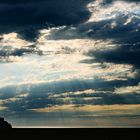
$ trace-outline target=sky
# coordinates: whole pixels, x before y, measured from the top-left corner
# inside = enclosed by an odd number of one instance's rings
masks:
[[[70,0],[9,0],[1,0],[0,3],[0,88],[0,116],[4,117],[12,123],[14,127],[67,127],[140,127],[140,65],[139,61],[140,57],[140,3],[138,0]]]

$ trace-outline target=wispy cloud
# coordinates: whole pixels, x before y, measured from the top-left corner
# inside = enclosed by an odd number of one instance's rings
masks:
[[[79,106],[71,105],[64,105],[62,106],[55,106],[46,108],[32,109],[31,110],[31,111],[40,112],[51,112],[66,111],[76,111],[83,112],[81,111],[85,112],[83,111],[87,112],[91,112],[94,113],[94,112],[98,113],[92,116],[96,116],[97,114],[99,115],[100,113],[98,112],[106,111],[112,111],[112,113],[110,112],[109,116],[110,115],[114,115],[113,114],[116,110],[115,116],[117,113],[118,115],[123,114],[124,110],[126,114],[132,114],[134,113],[129,113],[129,111],[136,110],[138,111],[140,106],[140,105],[118,105],[102,106],[96,105],[98,106],[88,105]]]
[[[140,84],[136,85],[138,86],[129,86],[117,88],[115,89],[115,93],[122,94],[127,94],[128,93],[129,94],[133,94],[131,93],[136,94],[136,93],[139,94],[140,92]]]

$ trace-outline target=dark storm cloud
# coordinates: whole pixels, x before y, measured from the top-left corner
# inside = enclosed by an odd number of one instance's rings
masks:
[[[68,92],[73,92],[86,90],[91,89],[101,90],[106,91],[113,91],[114,89],[114,87],[118,87],[132,85],[131,83],[134,82],[134,79],[130,79],[131,81],[118,80],[110,81],[105,81],[101,79],[97,78],[96,79],[88,80],[80,80],[62,81],[49,83],[33,84],[29,84],[31,85],[26,84],[20,85],[17,87],[17,85],[2,87],[4,88],[0,88],[0,98],[2,99],[11,98],[21,93],[30,93],[31,96],[34,96],[34,98],[40,98],[38,97],[44,98],[49,94],[53,93],[58,94]],[[134,85],[138,84],[138,80],[137,82],[135,81]],[[20,88],[20,92],[19,90]]]
[[[90,51],[87,55],[91,56],[96,57],[96,60],[90,61],[91,62],[85,60],[85,63],[92,63],[96,61],[105,62],[110,62],[120,64],[131,64],[137,68],[140,68],[140,62],[139,64],[140,56],[140,17],[139,13],[136,12],[136,10],[132,11],[134,7],[130,7],[132,8],[130,12],[126,12],[122,11],[117,13],[114,8],[114,10],[116,13],[114,18],[105,19],[94,22],[84,23],[86,24],[81,24],[78,28],[78,32],[79,34],[83,34],[89,38],[93,39],[100,40],[100,39],[105,41],[109,39],[113,40],[117,47],[116,49],[111,50],[99,51],[101,50],[95,51]],[[103,1],[109,3],[113,1],[109,0],[107,1]],[[113,5],[108,6],[113,8]],[[137,2],[135,1],[130,1],[133,2]],[[103,5],[101,8],[104,7]]]
[[[84,100],[84,96],[76,98],[76,97],[68,101],[66,101],[62,100],[62,97],[59,101],[59,98],[42,98],[34,99],[33,95],[31,100],[28,97],[19,101],[11,102],[4,104],[8,109],[9,112],[16,111],[18,113],[22,112],[21,113],[23,114],[27,112],[28,112],[29,109],[35,109],[49,107],[59,105],[68,105],[72,103],[78,106],[85,105],[106,105],[125,104],[123,105],[130,104],[140,104],[140,95],[138,94],[123,94],[125,95],[110,94],[112,93],[108,94],[100,93],[95,95],[95,93],[93,93],[92,96],[90,96],[91,100]],[[91,99],[93,97],[99,97],[96,99]]]
[[[98,91],[111,91],[113,92],[115,88],[118,88],[122,86],[133,86],[138,85],[138,81],[135,81],[135,79],[130,79],[128,81],[120,80],[109,81],[105,81],[101,79],[97,78],[96,80],[76,80],[56,82],[49,83],[35,84],[30,84],[30,86],[25,84],[17,86],[15,85],[11,86],[7,86],[0,89],[0,98],[3,99],[13,98],[15,96],[20,94],[21,93],[30,93],[30,96],[34,96],[34,98],[40,98],[38,97],[45,98],[47,95],[52,94],[57,94],[69,92],[74,92],[86,90],[90,89],[94,89]],[[129,81],[131,80],[131,82]]]
[[[86,2],[82,0],[75,1],[71,0],[70,1],[60,0],[42,0],[40,1],[31,1],[27,2],[21,1],[13,3],[10,2],[10,3],[7,2],[3,4],[3,2],[0,6],[1,6],[1,14],[0,12],[1,18],[1,25],[3,22],[4,26],[6,24],[17,25],[36,24],[46,24],[46,22],[50,22],[50,23],[58,25],[69,24],[79,23],[82,19],[83,20],[82,14],[84,14],[86,17],[87,11],[83,9],[83,7],[87,2],[86,0]]]
[[[13,0],[7,1],[4,0],[0,1],[0,29],[1,33],[6,32],[19,31],[17,32],[23,33],[25,37],[28,36],[31,38],[35,37],[37,35],[36,31],[40,28],[47,27],[46,23],[49,23],[55,25],[53,26],[67,25],[76,24],[84,21],[88,18],[90,14],[86,7],[86,5],[92,0],[68,0],[70,1],[64,0],[37,0],[39,1],[31,0]],[[28,32],[34,33],[34,37],[30,36]]]
[[[34,99],[41,97],[42,98],[46,97],[48,93],[53,93],[57,94],[67,92],[73,92],[85,90],[90,89],[101,89],[101,85],[104,90],[105,90],[104,87],[106,87],[106,90],[113,90],[113,88],[114,84],[119,87],[121,82],[120,81],[108,82],[103,82],[103,81],[99,79],[99,81],[97,78],[96,82],[92,80],[84,81],[73,81],[65,82],[67,81],[59,82],[47,83],[41,84],[33,84],[29,87],[31,88],[27,88],[27,85],[20,85],[20,93],[30,93],[32,99],[32,96],[34,96]],[[3,88],[0,89],[0,98],[3,99],[13,98],[15,96],[19,94],[18,87],[13,85],[14,86],[7,86]],[[107,84],[108,86],[108,87],[106,86]]]
[[[33,109],[49,107],[57,105],[65,105],[74,104],[78,106],[85,105],[104,105],[125,104],[139,104],[140,102],[140,94],[134,92],[130,93],[129,94],[124,92],[123,94],[113,93],[114,89],[114,85],[115,83],[116,87],[120,87],[120,85],[125,85],[123,81],[121,84],[121,81],[118,81],[118,85],[116,81],[112,82],[104,82],[102,81],[95,83],[92,81],[78,81],[80,82],[75,82],[75,87],[71,89],[70,83],[67,82],[64,89],[64,83],[55,83],[56,87],[52,88],[54,86],[54,82],[53,85],[49,84],[32,85],[30,89],[31,90],[27,89],[25,85],[21,85],[20,90],[21,88],[20,93],[17,91],[16,86],[7,87],[2,89],[0,89],[1,94],[0,98],[4,100],[5,100],[10,99],[8,100],[10,101],[4,103],[3,106],[8,107],[8,111],[9,113],[15,111],[18,113],[16,114],[22,113],[20,114],[25,114],[27,113],[29,109]],[[99,92],[95,93],[91,93],[89,94],[83,93],[85,92],[83,91],[87,89],[95,89]],[[18,95],[21,93],[28,93],[28,96],[19,98]],[[61,93],[65,93],[66,92],[73,92],[73,94],[69,95],[61,95]],[[17,96],[19,100],[10,100],[11,99],[9,98],[13,98],[17,99]],[[74,94],[78,91],[81,91],[81,94]],[[56,94],[61,96],[58,97],[52,96]],[[88,100],[84,100],[84,98],[88,98],[87,97],[92,99]],[[109,88],[105,85],[109,84],[110,88]],[[64,100],[69,97],[71,98],[68,100]],[[83,87],[81,85],[86,86],[82,88]],[[106,87],[106,92],[105,93],[105,89]],[[103,87],[102,89],[100,88]],[[94,97],[96,98],[91,98]]]
[[[86,5],[90,2],[95,0],[44,0],[9,0],[1,0],[0,3],[0,33],[12,32],[15,31],[21,34],[22,34],[25,39],[33,40],[37,37],[39,28],[40,29],[46,28],[49,26],[73,25],[78,24],[85,21],[89,18],[91,13],[90,13],[86,7]],[[112,2],[112,0],[105,0],[103,4],[107,4]],[[47,24],[45,23],[49,23],[49,25]]]
[[[112,28],[111,27],[113,20],[101,21],[93,24],[92,28],[95,29],[89,33],[88,34],[89,37],[93,38],[106,40],[107,39],[112,39],[114,40],[114,44],[116,44],[117,48],[112,50],[98,51],[89,52],[88,55],[92,56],[92,55],[97,58],[96,60],[103,62],[109,62],[121,64],[131,64],[138,68],[140,67],[139,58],[140,60],[140,32],[139,27],[138,27],[140,23],[140,19],[136,18],[133,19],[128,25],[124,25],[125,21],[129,18],[128,17],[124,17],[122,16],[116,20],[116,27]]]
[[[97,61],[104,62],[110,62],[120,64],[131,64],[137,68],[140,68],[140,62],[139,64],[140,56],[140,51],[139,49],[140,45],[133,46],[133,44],[131,45],[123,45],[119,48],[115,50],[106,51],[96,52],[89,52],[90,57],[92,55],[94,55],[95,56]]]

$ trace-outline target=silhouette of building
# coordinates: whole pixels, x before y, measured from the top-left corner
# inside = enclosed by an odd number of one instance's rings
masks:
[[[0,130],[2,128],[6,128],[7,129],[12,128],[12,125],[8,123],[8,122],[4,120],[5,119],[0,117]]]

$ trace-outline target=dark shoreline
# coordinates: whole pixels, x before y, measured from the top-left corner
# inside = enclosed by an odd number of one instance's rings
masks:
[[[8,129],[12,128],[12,125],[6,121],[4,120],[5,119],[0,117],[0,129],[4,129],[2,128],[6,129],[4,128]]]

